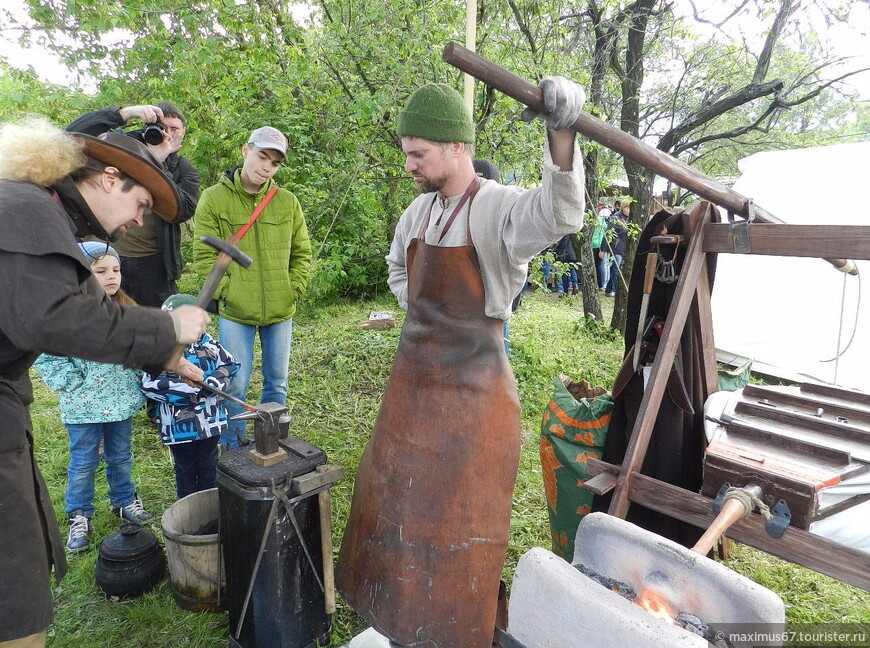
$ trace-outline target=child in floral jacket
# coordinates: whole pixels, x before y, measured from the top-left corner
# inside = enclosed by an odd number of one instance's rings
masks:
[[[174,372],[164,371],[156,375],[143,373],[141,381],[142,390],[147,398],[156,401],[159,427],[162,442],[169,447],[173,457],[177,497],[180,499],[195,492],[217,487],[216,469],[220,436],[227,428],[227,414],[222,397],[207,388],[211,386],[224,392],[239,369],[239,363],[206,332],[199,340],[186,348],[183,357],[204,371],[203,382],[207,387],[191,386]],[[196,301],[192,295],[176,294],[167,298],[162,308],[169,311],[186,304],[192,304]]]
[[[141,523],[154,518],[144,508],[137,494],[132,477],[132,453],[131,449],[132,417],[141,407],[144,401],[139,389],[139,371],[117,365],[66,357],[42,354],[33,365],[49,388],[58,392],[61,418],[68,432],[70,456],[64,502],[69,524],[69,532],[66,548],[71,553],[77,553],[90,548],[91,519],[95,512],[94,499],[94,480],[101,457],[100,447],[102,442],[102,458],[105,462],[109,497],[114,513],[125,520]],[[80,242],[79,247],[95,278],[109,298],[124,306],[136,305],[120,288],[121,277],[119,254],[104,241]]]

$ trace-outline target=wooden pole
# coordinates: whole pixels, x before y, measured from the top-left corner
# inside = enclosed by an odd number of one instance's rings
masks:
[[[333,542],[331,528],[331,497],[328,489],[318,492],[319,521],[320,526],[322,549],[323,576],[325,612],[330,615],[336,613],[336,596],[333,557]],[[326,472],[331,467],[321,465],[316,468],[317,472]]]
[[[466,49],[471,52],[474,52],[476,48],[476,24],[477,0],[467,0],[466,5]],[[466,107],[473,118],[474,112],[474,77],[466,73],[464,76],[464,96]]]
[[[748,218],[752,209],[755,222],[782,224],[782,220],[757,205],[752,204],[746,197],[709,177],[681,161],[602,121],[582,111],[571,128],[577,132],[605,146],[619,154],[672,181],[736,215]],[[538,112],[546,113],[539,87],[534,85],[455,43],[450,43],[444,48],[442,57],[444,61],[480,80]],[[825,259],[835,267],[851,274],[857,274],[857,269],[852,261],[841,259]]]

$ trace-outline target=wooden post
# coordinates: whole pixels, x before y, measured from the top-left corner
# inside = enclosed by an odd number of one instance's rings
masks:
[[[318,502],[322,549],[323,582],[325,601],[325,610],[327,614],[334,614],[336,610],[336,598],[333,556],[333,544],[331,526],[331,498],[328,488],[318,493]],[[316,472],[326,472],[332,468],[329,466],[321,465],[316,468]]]
[[[469,51],[474,52],[476,48],[476,24],[477,0],[466,0],[466,47]],[[474,111],[474,77],[466,73],[464,76],[464,97],[466,106],[473,119]]]
[[[706,264],[706,255],[703,251],[703,236],[697,235],[690,239],[680,275],[653,365],[628,444],[618,480],[608,512],[618,517],[625,518],[630,505],[629,492],[633,476],[641,470],[658,412],[689,312],[693,302],[699,277]],[[692,226],[696,231],[700,231],[704,219],[709,218],[709,208],[707,203],[702,202],[690,213],[682,216],[695,222]]]

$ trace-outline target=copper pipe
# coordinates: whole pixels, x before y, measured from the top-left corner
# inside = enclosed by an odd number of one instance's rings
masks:
[[[691,550],[705,556],[729,527],[752,512],[752,507],[748,510],[743,501],[738,498],[726,498],[720,512]],[[761,495],[761,488],[754,485],[749,485],[739,489],[758,499]]]

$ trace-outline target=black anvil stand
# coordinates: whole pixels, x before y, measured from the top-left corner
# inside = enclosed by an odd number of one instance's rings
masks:
[[[236,648],[311,648],[329,643],[331,616],[335,609],[329,498],[329,487],[343,477],[343,467],[326,466],[326,455],[322,450],[299,438],[289,436],[290,417],[285,406],[275,403],[264,403],[234,418],[253,421],[254,444],[223,452],[218,464],[218,480],[222,548],[225,564],[230,630],[229,646]]]

